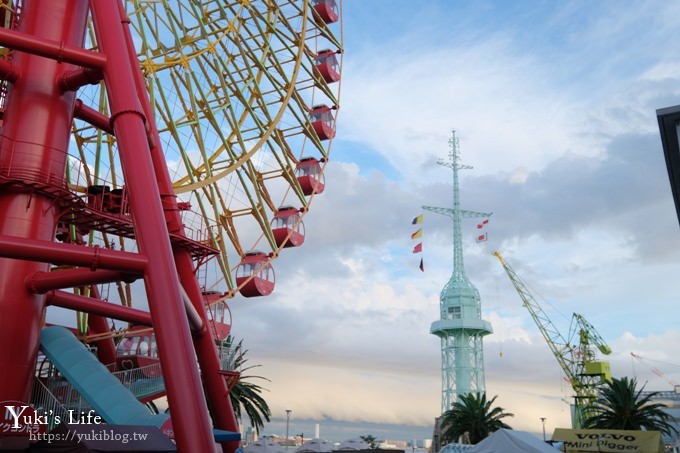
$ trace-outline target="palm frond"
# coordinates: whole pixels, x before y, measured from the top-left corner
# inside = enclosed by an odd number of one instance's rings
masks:
[[[253,380],[261,380],[271,382],[267,377],[244,373],[260,367],[261,365],[245,365],[248,361],[247,355],[248,350],[243,348],[243,339],[235,343],[233,337],[229,336],[221,345],[224,366],[227,370],[240,372],[240,378],[231,390],[230,397],[235,414],[238,419],[242,419],[242,409],[248,417],[251,426],[259,433],[265,422],[270,422],[271,411],[266,401],[260,394],[266,389],[254,383]]]
[[[658,392],[653,392],[643,395],[644,385],[638,391],[636,378],[624,377],[620,379],[615,378],[600,388],[598,397],[591,407],[591,411],[595,414],[584,421],[584,428],[632,430],[655,430],[670,436],[679,431],[671,424],[672,418],[670,414],[663,409],[668,408],[663,404],[652,402]]]

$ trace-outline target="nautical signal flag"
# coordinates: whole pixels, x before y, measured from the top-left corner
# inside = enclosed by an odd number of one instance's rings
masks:
[[[413,225],[420,224],[423,222],[423,214],[420,214],[413,219],[412,222]],[[420,228],[411,235],[411,239],[417,239],[422,237],[422,228]],[[413,253],[422,253],[422,246],[423,244],[421,240],[413,249]],[[424,268],[423,259],[421,258],[419,267],[422,272],[424,272]]]
[[[478,229],[481,229],[489,223],[489,219],[488,218],[484,220],[479,224],[477,226]]]
[[[488,240],[487,239],[487,234],[486,232],[482,234],[477,236],[476,238],[476,242],[480,242]]]

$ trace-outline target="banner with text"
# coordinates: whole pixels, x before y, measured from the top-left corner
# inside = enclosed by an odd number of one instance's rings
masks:
[[[564,442],[561,452],[570,453],[595,452],[607,453],[609,452],[664,453],[660,432],[655,431],[609,430],[585,429],[572,429],[556,428],[551,440]]]

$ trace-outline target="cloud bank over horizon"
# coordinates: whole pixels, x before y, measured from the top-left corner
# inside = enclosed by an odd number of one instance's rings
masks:
[[[674,17],[680,16],[680,4],[653,1],[619,8],[615,2],[553,4],[425,1],[343,1],[345,46],[342,94],[337,136],[326,174],[327,187],[305,218],[308,239],[301,249],[287,251],[276,261],[277,289],[268,299],[232,301],[235,335],[243,338],[259,374],[268,377],[266,397],[276,418],[291,408],[299,419],[410,425],[430,429],[440,407],[440,341],[429,333],[429,325],[439,317],[439,293],[451,275],[452,243],[450,219],[427,212],[423,226],[424,274],[417,269],[421,255],[412,255],[411,219],[421,212],[421,205],[452,206],[451,172],[435,163],[447,157],[452,128],[460,139],[461,161],[475,168],[461,173],[461,202],[464,209],[492,212],[488,242],[474,243],[474,219],[463,225],[466,274],[480,291],[484,318],[491,321],[495,332],[485,338],[486,388],[500,406],[516,415],[509,422],[514,428],[540,432],[538,417],[547,417],[549,428],[569,425],[571,392],[562,372],[492,252],[498,249],[567,334],[572,312],[583,313],[612,347],[612,374],[634,376],[654,390],[671,386],[641,363],[634,363],[630,353],[673,364],[680,332],[670,313],[677,302],[680,238],[656,122],[655,109],[680,103],[680,51],[672,45],[680,36]],[[671,377],[680,370],[668,364]]]

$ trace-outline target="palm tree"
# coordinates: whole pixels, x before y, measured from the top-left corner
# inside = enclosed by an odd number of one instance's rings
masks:
[[[441,423],[442,433],[442,441],[447,442],[453,442],[466,434],[471,444],[475,444],[482,440],[492,433],[502,428],[513,429],[502,421],[502,418],[514,416],[514,414],[505,412],[503,408],[499,407],[491,408],[497,397],[495,396],[488,402],[485,393],[467,393],[459,396],[458,400],[454,402],[451,409],[443,414]]]
[[[637,383],[635,378],[624,377],[620,379],[613,378],[599,389],[599,394],[590,409],[595,414],[584,420],[584,428],[630,430],[654,430],[670,436],[678,431],[671,423],[672,417],[662,409],[668,406],[658,403],[653,403],[652,398],[660,392],[651,392],[643,395],[644,386],[637,391]]]
[[[233,339],[230,335],[222,344],[224,355],[223,363],[226,370],[235,371],[239,371],[241,376],[230,392],[230,397],[236,418],[241,421],[242,415],[242,409],[246,413],[250,421],[250,426],[254,428],[258,434],[264,425],[264,421],[269,422],[271,413],[270,409],[265,399],[260,395],[264,388],[250,381],[254,379],[269,380],[261,376],[249,375],[244,373],[260,365],[256,365],[244,366],[248,360],[246,357],[247,350],[243,349],[243,339],[234,346]]]
[[[370,449],[375,449],[376,447],[377,439],[372,435],[369,434],[365,435],[359,436],[359,438],[368,444]]]

